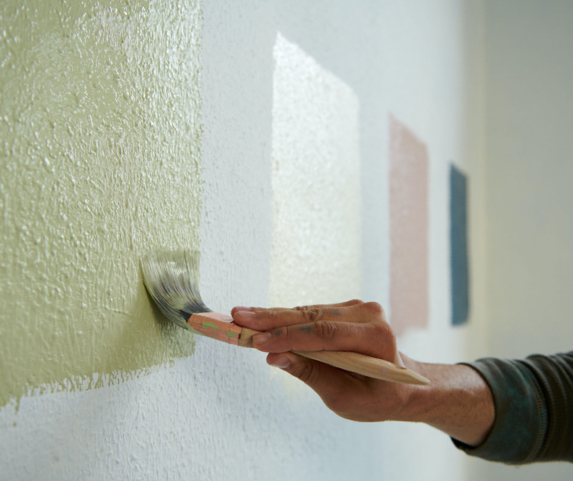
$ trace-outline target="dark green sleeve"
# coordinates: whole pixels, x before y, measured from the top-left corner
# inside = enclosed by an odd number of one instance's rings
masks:
[[[495,406],[495,420],[492,430],[486,439],[480,446],[473,448],[453,439],[454,444],[468,454],[488,460],[512,464],[521,464],[551,461],[566,461],[573,462],[573,352],[549,356],[533,355],[524,360],[506,360],[491,358],[480,359],[473,363],[466,364],[479,372],[491,388]]]

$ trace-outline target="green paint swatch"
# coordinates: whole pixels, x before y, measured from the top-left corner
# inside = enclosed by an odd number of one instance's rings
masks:
[[[140,256],[151,248],[198,248],[201,191],[200,52],[202,17],[200,1],[146,1],[62,2],[58,0],[4,0],[0,8],[0,241],[0,406],[27,393],[73,385],[82,389],[129,377],[193,352],[193,336],[165,320],[153,306],[143,286],[138,264]]]

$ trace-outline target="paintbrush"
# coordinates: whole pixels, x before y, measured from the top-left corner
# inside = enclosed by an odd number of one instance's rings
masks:
[[[199,253],[195,251],[159,251],[150,253],[140,260],[144,283],[151,297],[170,321],[186,330],[242,347],[253,347],[252,337],[259,332],[237,325],[230,316],[212,312],[202,301],[198,288],[199,268]],[[429,380],[413,371],[384,360],[353,352],[341,351],[315,351],[311,352],[291,351],[301,356],[326,363],[335,367],[373,378],[404,384],[429,384]]]

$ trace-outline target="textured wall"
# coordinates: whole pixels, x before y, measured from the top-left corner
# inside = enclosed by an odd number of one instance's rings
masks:
[[[90,388],[132,377],[147,368],[193,352],[193,343],[163,322],[159,324],[141,283],[138,262],[140,254],[156,246],[197,248],[200,213],[200,58],[201,4],[168,2],[119,2],[63,5],[59,2],[5,2],[1,4],[0,81],[2,85],[0,133],[0,210],[3,222],[0,237],[0,288],[2,308],[0,315],[0,406],[33,390]]]
[[[271,305],[291,307],[300,305],[333,303],[361,297],[361,209],[359,133],[359,105],[357,96],[350,87],[319,65],[299,47],[285,39],[279,32],[274,48],[272,158],[273,223],[269,301]]]
[[[64,383],[60,392],[26,396],[0,409],[0,462],[4,479],[75,479],[342,480],[350,479],[467,480],[469,464],[445,436],[425,426],[398,424],[357,424],[334,417],[308,388],[266,365],[263,354],[163,329],[161,316],[148,305],[137,269],[137,257],[148,248],[199,244],[202,256],[201,291],[208,306],[223,312],[235,305],[268,305],[271,295],[273,219],[274,78],[277,32],[311,59],[320,79],[332,81],[334,99],[349,108],[346,119],[339,111],[322,112],[321,130],[337,145],[360,153],[360,188],[352,178],[351,191],[359,194],[361,232],[351,232],[352,250],[338,253],[345,259],[356,259],[355,242],[361,242],[360,297],[389,305],[389,111],[407,125],[428,148],[429,217],[428,328],[408,331],[400,339],[401,348],[411,356],[432,361],[464,361],[482,353],[480,320],[474,316],[465,328],[450,327],[448,172],[452,160],[473,178],[481,146],[479,122],[473,121],[480,68],[472,59],[480,44],[478,3],[453,0],[397,2],[265,1],[204,0],[202,7],[170,2],[102,5],[89,3],[89,14],[72,17],[65,10],[50,17],[44,3],[28,6],[38,25],[55,15],[54,27],[62,41],[88,45],[92,30],[78,28],[86,24],[117,33],[92,40],[122,58],[122,48],[134,53],[123,64],[114,58],[108,68],[137,100],[129,104],[140,123],[124,129],[131,150],[121,157],[108,146],[85,168],[60,158],[56,177],[49,177],[42,156],[33,165],[31,155],[4,155],[2,166],[28,161],[31,185],[56,185],[53,200],[63,193],[77,204],[57,206],[46,214],[76,212],[75,236],[109,217],[118,220],[94,241],[89,261],[102,263],[101,271],[80,270],[86,263],[71,263],[72,278],[60,281],[69,294],[82,284],[100,295],[101,303],[89,304],[88,312],[103,313],[101,321],[116,341],[87,347],[103,360],[121,348],[137,370],[146,365],[129,342],[132,324],[151,326],[157,347],[159,367],[81,392]],[[30,52],[7,41],[38,27],[24,20],[20,22],[3,14],[0,47],[21,54],[0,68],[22,69]],[[85,146],[100,131],[114,130],[114,110],[124,105],[120,94],[98,118],[94,107],[73,139]],[[72,294],[70,306],[57,304],[69,344],[80,343],[79,320],[78,294]],[[100,105],[88,72],[76,72],[62,92],[82,90],[89,105]],[[7,294],[10,280],[33,270],[33,258],[15,266],[2,280],[2,299],[16,304],[27,293]],[[3,105],[56,108],[57,101],[34,101],[48,91],[36,86],[34,99],[21,102],[2,97]],[[106,215],[84,214],[80,201],[93,195],[109,208]],[[74,252],[57,246],[50,261],[57,275]],[[3,222],[24,220],[29,209],[3,206]],[[199,157],[201,161],[202,204],[199,230],[195,216]],[[2,203],[18,194],[13,185],[2,181]],[[16,128],[16,120],[2,109],[1,129]],[[329,145],[315,140],[321,160],[330,158]],[[55,143],[60,134],[37,130],[41,139]],[[80,54],[59,47],[61,62]],[[200,108],[203,130],[200,151],[196,130]],[[32,327],[16,341],[24,343],[39,332]],[[3,238],[2,248],[18,249],[18,241]],[[2,145],[18,137],[2,129]],[[306,116],[313,105],[293,104]],[[110,278],[109,297],[98,286]],[[88,375],[105,373],[105,368],[93,365]],[[20,285],[39,287],[40,281],[20,280]],[[178,345],[192,351],[192,355],[179,357]],[[22,168],[9,177],[24,183]],[[40,293],[41,301],[52,305],[52,295]],[[10,252],[1,261],[25,258]],[[37,48],[49,44],[49,38],[40,37]],[[65,221],[50,220],[50,225],[67,226]],[[27,89],[25,75],[14,76]],[[1,330],[13,323],[2,318]],[[42,312],[33,306],[33,320]]]

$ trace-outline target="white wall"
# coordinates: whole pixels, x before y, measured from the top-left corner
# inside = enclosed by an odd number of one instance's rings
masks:
[[[573,2],[566,0],[491,0],[486,2],[487,50],[487,240],[487,295],[489,319],[489,342],[491,355],[511,358],[536,353],[548,354],[572,350],[573,342],[573,169],[573,58]],[[504,480],[570,480],[573,475],[573,468],[567,464],[552,463],[548,465],[518,468],[490,465],[474,479]]]
[[[491,324],[490,339],[493,355],[521,356],[534,352],[548,353],[570,349],[573,336],[571,317],[573,310],[573,211],[573,135],[573,61],[571,55],[573,44],[573,3],[566,1],[507,1],[487,3],[488,50],[487,101],[487,151],[489,235],[489,291]]]
[[[203,209],[199,233],[202,257],[201,288],[205,302],[213,309],[225,312],[235,305],[268,305],[272,271],[273,207],[272,151],[273,133],[273,49],[279,32],[349,91],[358,106],[361,208],[361,267],[362,298],[389,304],[389,217],[388,195],[389,113],[409,127],[427,146],[429,154],[429,233],[430,317],[428,330],[409,331],[399,340],[402,350],[416,358],[438,362],[468,361],[486,352],[484,290],[480,289],[485,255],[483,193],[483,14],[480,1],[435,0],[330,2],[204,0],[202,39],[202,145]],[[394,424],[357,424],[339,419],[327,411],[311,391],[265,364],[263,355],[198,338],[194,355],[157,368],[150,374],[94,390],[62,392],[21,398],[18,412],[11,403],[0,409],[0,463],[5,479],[161,479],[240,480],[345,479],[464,480],[481,465],[455,450],[447,437],[425,426]],[[471,218],[479,233],[471,241],[474,309],[467,327],[450,328],[448,167],[451,161],[468,174],[472,203]]]

